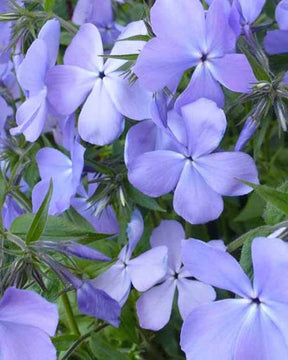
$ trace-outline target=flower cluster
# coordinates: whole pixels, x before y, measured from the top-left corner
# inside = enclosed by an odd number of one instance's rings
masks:
[[[288,114],[288,1],[242,0],[80,0],[75,4],[69,0],[65,4],[60,0],[40,1],[0,0],[0,296],[0,360],[14,360],[99,359],[166,359],[209,360],[286,359],[288,355],[288,294],[287,290],[288,248],[287,124]]]

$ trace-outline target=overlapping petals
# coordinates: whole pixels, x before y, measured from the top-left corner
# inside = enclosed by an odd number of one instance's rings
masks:
[[[119,69],[124,61],[110,58],[104,64],[102,41],[98,30],[93,24],[83,24],[64,55],[64,65],[55,67],[50,70],[47,78],[48,88],[48,98],[58,112],[64,115],[68,115],[75,111],[83,102],[84,104],[80,113],[78,124],[78,130],[82,139],[93,144],[103,145],[110,143],[120,136],[123,130],[125,116],[138,120],[149,118],[150,112],[150,105],[152,97],[137,81],[132,87]],[[143,31],[143,23],[139,22],[130,26],[120,35],[121,40],[136,34]],[[127,46],[124,41],[117,43],[110,55],[121,55],[122,47],[127,51]],[[138,52],[139,42],[132,42],[128,47],[132,53]]]
[[[150,240],[152,248],[165,245],[168,249],[168,270],[164,280],[140,296],[136,304],[140,325],[144,328],[154,330],[159,330],[165,326],[169,321],[176,289],[178,292],[178,307],[184,320],[192,310],[200,304],[210,302],[215,299],[215,293],[212,287],[203,283],[191,279],[194,273],[188,272],[186,268],[182,266],[182,258],[181,241],[185,238],[185,234],[181,224],[173,220],[163,220],[160,225],[153,232]]]
[[[167,268],[167,248],[164,246],[159,246],[147,251],[135,258],[131,259],[131,255],[142,235],[143,229],[143,221],[141,213],[136,209],[133,214],[127,231],[129,242],[120,252],[117,262],[93,280],[93,284],[98,288],[103,290],[122,305],[127,301],[132,284],[138,291],[144,291],[150,288],[165,276]]]
[[[288,30],[288,0],[281,0],[276,9],[276,20],[279,26],[279,30],[268,31],[268,32],[264,40],[264,45],[267,52],[272,55],[275,54],[284,53],[288,52],[288,42],[287,38]]]
[[[168,149],[150,151],[139,154],[141,150],[145,150],[145,145],[140,149],[136,147],[136,153],[140,155],[135,157],[128,165],[128,180],[139,190],[152,197],[158,197],[175,190],[173,204],[176,212],[188,221],[195,224],[207,222],[218,218],[223,210],[223,201],[221,196],[237,196],[249,193],[252,189],[238,180],[245,180],[254,183],[258,183],[257,169],[253,160],[249,155],[238,152],[211,152],[217,148],[223,137],[226,127],[225,113],[211,101],[206,99],[199,100],[182,108],[182,118],[179,124],[183,123],[179,138],[179,125],[174,131],[170,128],[170,138],[174,140],[181,139],[183,143],[178,142],[178,147],[172,151]],[[128,134],[128,150],[131,139],[136,135]]]
[[[54,336],[58,323],[58,313],[56,305],[50,303],[39,295],[31,291],[12,288],[8,288],[5,292],[0,302],[0,329],[1,337],[0,342],[1,348],[0,353],[2,360],[18,360],[16,359],[31,360],[37,358],[45,360],[56,360],[56,350],[48,336]],[[34,345],[37,341],[37,346]]]
[[[288,248],[282,240],[275,238],[255,238],[252,243],[252,256],[254,271],[254,277],[253,286],[235,259],[230,255],[198,240],[183,241],[184,263],[187,268],[198,279],[218,287],[229,290],[239,295],[243,298],[222,300],[211,304],[201,306],[192,311],[184,322],[181,334],[181,345],[186,354],[188,360],[200,359],[211,360],[219,357],[224,360],[234,358],[239,360],[248,358],[255,359],[281,358],[281,354],[287,354],[287,327],[283,319],[283,314],[287,314],[288,305],[287,300],[287,290],[283,281],[287,275]],[[226,341],[221,341],[224,337]]]
[[[243,54],[234,54],[236,37],[228,22],[227,6],[226,2],[217,0],[213,1],[205,17],[203,7],[198,0],[186,1],[181,2],[158,0],[152,8],[151,13],[152,28],[157,36],[148,42],[139,56],[134,70],[139,79],[149,90],[156,91],[160,90],[166,86],[174,92],[183,74],[186,70],[196,66],[193,76],[187,88],[177,101],[177,109],[197,99],[204,97],[214,100],[221,108],[224,104],[224,96],[220,84],[235,92],[249,92],[256,79],[248,62]],[[236,76],[238,71],[242,76]]]

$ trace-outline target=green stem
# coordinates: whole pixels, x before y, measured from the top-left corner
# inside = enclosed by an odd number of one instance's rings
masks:
[[[186,238],[190,238],[193,237],[193,227],[191,223],[190,225],[190,223],[186,221],[185,224],[185,236]]]
[[[230,243],[227,248],[227,252],[231,253],[235,251],[241,247],[244,244],[248,237],[249,236],[255,235],[256,238],[257,236],[257,232],[255,231],[259,230],[259,228],[257,229],[253,229],[249,231],[235,240]],[[260,227],[260,229],[264,228],[270,231],[271,231],[271,233],[283,227],[288,227],[288,221],[286,220],[274,226],[265,225],[262,227]]]
[[[53,17],[57,19],[59,21],[63,28],[64,28],[69,32],[73,34],[76,34],[78,30],[78,28],[76,26],[69,22],[65,20],[59,16],[57,14],[53,13]]]
[[[79,330],[78,326],[75,320],[71,305],[67,294],[65,293],[63,293],[61,297],[66,313],[69,326],[70,329],[73,334],[80,336],[81,334]]]
[[[67,351],[64,355],[62,359],[62,360],[66,360],[69,359],[70,355],[85,341],[94,334],[97,333],[109,325],[107,324],[102,324],[92,331],[87,333],[82,336],[76,341],[73,344]]]

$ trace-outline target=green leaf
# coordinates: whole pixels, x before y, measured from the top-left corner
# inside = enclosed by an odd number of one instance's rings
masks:
[[[66,222],[71,223],[78,228],[84,231],[84,230],[90,233],[94,233],[95,231],[94,227],[81,215],[71,206],[69,209],[62,214],[61,219],[65,220]]]
[[[243,183],[251,187],[266,201],[270,203],[285,214],[288,215],[288,193],[274,189],[265,185],[257,185],[246,181],[240,180]]]
[[[70,32],[66,31],[62,31],[61,35],[60,44],[66,46],[68,46],[71,42],[73,38],[73,34]]]
[[[7,182],[5,177],[1,169],[0,170],[0,209],[2,209],[2,207],[5,201],[6,195],[6,190]]]
[[[263,236],[265,237],[269,235],[270,235],[272,230],[274,229],[269,226],[262,226],[249,232],[242,236],[246,239],[245,240],[242,248],[240,260],[240,264],[247,275],[251,278],[253,274],[253,268],[251,252],[251,245],[254,238]]]
[[[56,240],[60,241],[71,240],[76,240],[81,242],[87,244],[91,242],[104,239],[109,235],[97,233],[93,228],[89,229],[81,224],[75,224],[63,218],[58,217],[54,216],[48,216],[45,228],[40,235],[38,239],[41,240]],[[25,238],[28,228],[32,225],[34,218],[33,214],[25,214],[15,219],[10,228],[10,232],[22,238]]]
[[[258,158],[259,156],[262,145],[265,139],[266,134],[270,126],[271,122],[270,114],[268,113],[261,121],[261,126],[259,131],[257,131],[254,142],[254,155],[253,153],[254,158]]]
[[[245,222],[262,216],[265,206],[265,201],[255,192],[253,192],[249,198],[244,208],[240,213],[233,221],[238,222]]]
[[[92,336],[90,344],[92,350],[94,355],[99,359],[104,360],[110,360],[114,359],[121,360],[127,360],[129,359],[127,354],[122,353],[119,351],[113,348],[111,344],[110,344],[102,338],[98,337],[100,336],[94,335],[96,336]]]
[[[244,53],[248,60],[252,68],[256,78],[260,81],[262,80],[270,82],[271,81],[270,77],[266,72],[261,65],[246,47],[240,44],[239,47],[239,48],[243,54]]]
[[[146,41],[146,42],[150,40],[152,38],[148,35],[135,35],[130,37],[117,40],[117,42],[124,41]]]
[[[162,212],[166,212],[166,210],[160,206],[154,198],[151,198],[142,193],[129,184],[126,187],[126,191],[129,198],[136,204],[145,208],[156,211]]]
[[[59,352],[68,350],[73,343],[78,339],[78,335],[72,335],[65,334],[67,335],[61,335],[53,338],[52,341],[54,345]]]
[[[137,60],[139,54],[125,54],[121,55],[98,55],[105,58],[117,59],[122,60]]]
[[[287,219],[287,214],[286,214],[281,210],[275,206],[270,202],[268,202],[265,209],[264,216],[265,222],[269,225],[275,225]],[[276,190],[287,193],[288,191],[288,181],[286,181],[279,187]]]
[[[46,12],[51,12],[53,10],[56,0],[45,0],[44,3],[44,8]]]
[[[45,228],[47,220],[50,201],[52,196],[53,188],[53,184],[51,179],[48,191],[39,209],[35,215],[27,233],[26,239],[26,243],[29,244],[29,243],[37,241],[39,239]]]

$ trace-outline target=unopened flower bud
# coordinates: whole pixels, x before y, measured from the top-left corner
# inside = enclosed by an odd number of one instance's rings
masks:
[[[257,129],[259,124],[251,117],[248,117],[243,127],[234,149],[236,151],[240,151],[245,147],[247,143],[254,134]]]

